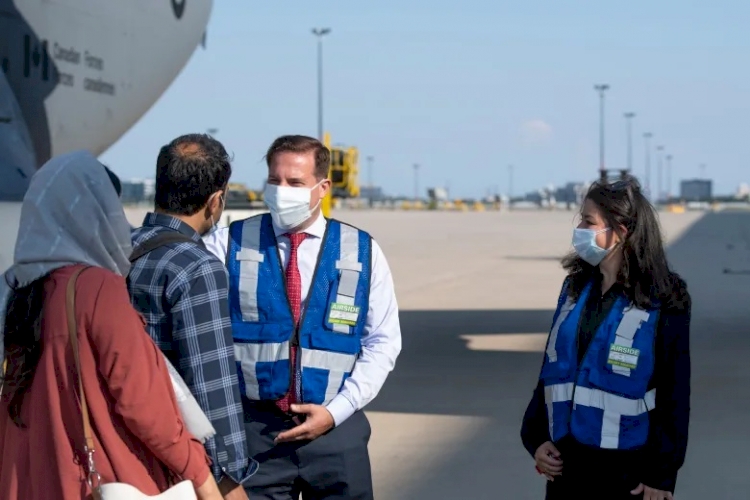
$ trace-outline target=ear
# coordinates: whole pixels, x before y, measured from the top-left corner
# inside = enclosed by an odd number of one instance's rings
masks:
[[[224,190],[219,190],[212,194],[207,207],[211,213],[215,213],[221,208],[222,202],[222,196],[224,196]]]
[[[326,178],[326,179],[322,181],[318,187],[319,191],[320,197],[323,198],[327,195],[331,188],[331,183],[330,179]]]
[[[623,225],[618,225],[618,228],[621,241],[623,241],[627,238],[628,234],[628,232],[627,228]]]

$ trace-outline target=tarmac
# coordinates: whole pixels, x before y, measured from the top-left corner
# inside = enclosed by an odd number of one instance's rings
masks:
[[[536,474],[532,460],[519,441],[521,419],[537,379],[547,334],[564,274],[558,260],[569,250],[575,212],[523,211],[501,212],[391,212],[337,211],[333,216],[369,231],[382,247],[393,272],[400,312],[404,348],[394,370],[378,397],[365,409],[373,428],[370,446],[376,498],[383,500],[444,499],[449,500],[544,499],[544,479]],[[748,499],[750,452],[750,331],[750,212],[661,213],[671,263],[687,282],[694,303],[691,331],[692,379],[692,408],[688,458],[678,477],[676,500]],[[139,225],[143,213],[130,210],[131,222]]]

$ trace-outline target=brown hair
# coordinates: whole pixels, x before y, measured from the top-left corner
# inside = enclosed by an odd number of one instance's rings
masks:
[[[321,180],[328,178],[330,166],[330,151],[318,140],[311,137],[299,135],[286,135],[278,138],[273,142],[269,148],[265,157],[267,164],[269,167],[277,154],[285,152],[306,154],[313,151],[315,160],[315,177]]]
[[[596,182],[591,185],[585,197],[596,205],[607,224],[622,240],[623,261],[618,277],[628,299],[638,307],[646,309],[661,306],[681,311],[689,309],[690,300],[684,280],[670,269],[663,246],[663,240],[657,212],[641,191],[639,182],[631,175],[624,179],[613,182]],[[563,268],[568,272],[571,295],[577,299],[584,288],[598,274],[597,267],[586,263],[574,252],[562,259]],[[622,233],[621,226],[627,230],[627,234]]]

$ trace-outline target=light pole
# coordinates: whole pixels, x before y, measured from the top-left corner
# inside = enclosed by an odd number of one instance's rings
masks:
[[[627,156],[627,168],[629,173],[633,172],[632,171],[632,119],[637,115],[633,112],[628,112],[623,115],[627,121],[627,149],[628,147]]]
[[[661,200],[662,192],[662,159],[664,148],[664,146],[659,145],[661,146],[657,146],[657,195],[656,199],[658,203]]]
[[[417,201],[419,198],[419,163],[415,163],[414,166],[414,201]]]
[[[653,136],[653,134],[649,132],[643,134],[645,145],[645,189],[647,194],[647,198],[651,199],[650,173],[650,140]]]
[[[666,191],[667,197],[668,202],[671,198],[671,189],[672,185],[671,170],[671,161],[673,157],[671,154],[666,156],[666,183],[667,187]]]
[[[323,37],[331,32],[331,28],[315,28],[311,31],[317,38],[317,68],[318,90],[318,136],[319,140],[323,141],[323,56],[322,52],[323,48],[322,41]]]
[[[604,132],[604,105],[605,91],[609,89],[609,85],[605,84],[594,85],[594,89],[599,92],[600,100],[600,135],[599,139],[600,159],[600,176],[602,180],[606,180],[605,157]]]
[[[700,173],[702,179],[705,179],[705,173],[706,165],[702,163],[699,167]]]
[[[508,173],[509,177],[508,186],[508,203],[509,209],[512,205],[513,189],[513,172],[514,168],[512,164],[508,165]]]
[[[373,172],[373,167],[374,157],[370,155],[371,156],[367,156],[368,170],[369,197],[369,205],[372,209],[374,201],[374,195]]]

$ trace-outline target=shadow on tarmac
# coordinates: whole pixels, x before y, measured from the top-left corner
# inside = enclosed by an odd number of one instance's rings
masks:
[[[469,436],[460,448],[443,450],[443,466],[411,481],[414,486],[398,498],[543,499],[543,483],[533,471],[533,463],[519,441],[520,421],[534,386],[542,360],[542,352],[470,351],[462,335],[537,334],[548,332],[554,310],[402,311],[401,316],[404,346],[396,368],[377,399],[367,409],[372,411],[485,417],[491,420],[485,431]],[[747,275],[725,274],[723,269],[750,269],[750,212],[706,213],[667,248],[671,264],[687,282],[693,301],[693,318],[691,327],[692,391],[691,431],[687,462],[679,473],[676,499],[741,499],[750,488],[750,477],[746,469],[750,437],[750,369],[750,279]]]

